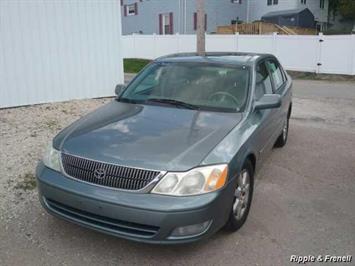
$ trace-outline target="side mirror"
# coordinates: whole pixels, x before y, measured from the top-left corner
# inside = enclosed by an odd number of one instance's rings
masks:
[[[118,97],[125,88],[125,85],[119,84],[117,85],[116,85],[115,89],[115,93]]]
[[[281,99],[280,95],[276,94],[266,94],[259,99],[259,100],[254,103],[254,106],[255,110],[261,110],[266,109],[277,108],[281,106]]]

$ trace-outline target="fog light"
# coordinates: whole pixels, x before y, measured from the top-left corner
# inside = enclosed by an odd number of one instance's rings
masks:
[[[206,221],[206,222],[198,224],[190,225],[186,226],[178,227],[173,230],[171,234],[171,237],[180,237],[193,236],[201,234],[205,232],[208,228],[211,222],[212,221]]]

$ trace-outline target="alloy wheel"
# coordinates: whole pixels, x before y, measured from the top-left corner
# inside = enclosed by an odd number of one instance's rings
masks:
[[[248,207],[250,188],[250,177],[248,172],[245,168],[240,174],[237,181],[237,186],[234,194],[235,198],[233,206],[233,213],[235,217],[237,220],[241,220],[243,217]]]

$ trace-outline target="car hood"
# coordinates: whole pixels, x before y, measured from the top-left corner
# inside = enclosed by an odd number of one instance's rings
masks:
[[[127,166],[158,170],[181,171],[190,169],[198,165],[228,133],[235,126],[239,123],[242,117],[241,113],[223,113],[192,110],[162,106],[132,104],[113,101],[77,121],[57,135],[54,141],[54,147],[66,153],[100,161]]]

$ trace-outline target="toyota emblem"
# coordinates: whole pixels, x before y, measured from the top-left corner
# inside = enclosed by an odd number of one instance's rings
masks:
[[[106,170],[102,168],[98,168],[100,169],[96,169],[95,168],[94,173],[95,178],[100,179],[102,179],[106,177]]]

